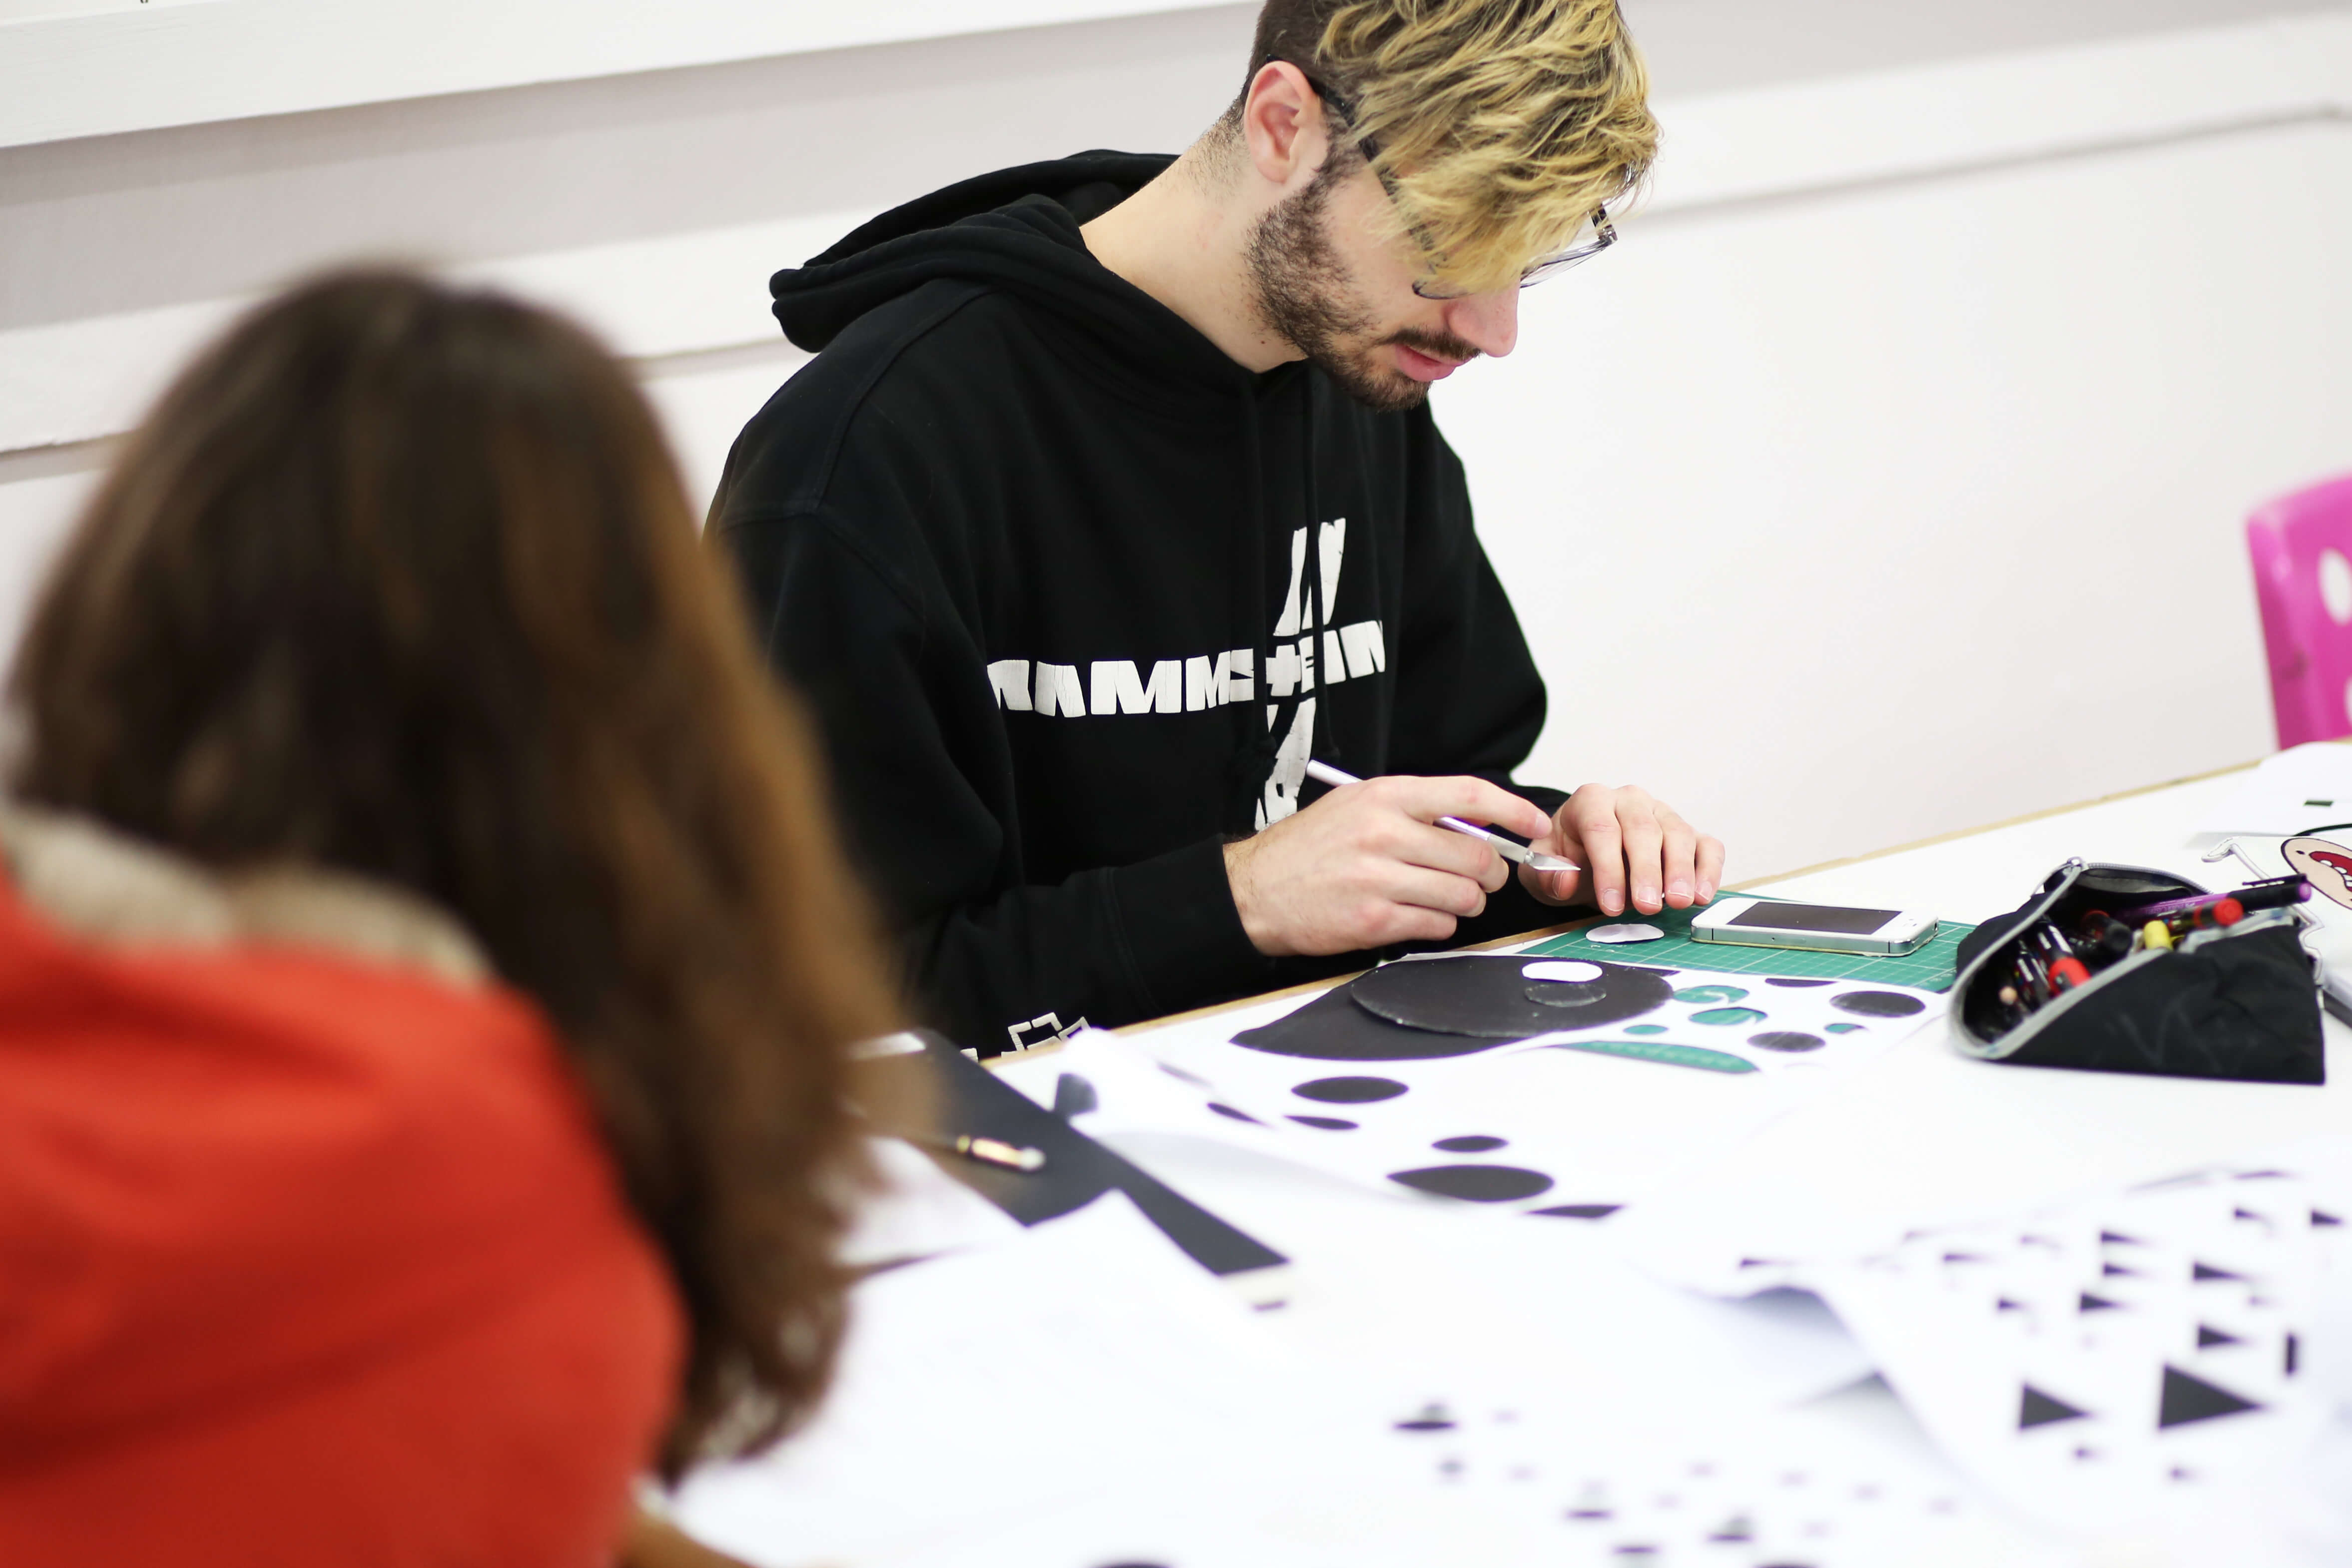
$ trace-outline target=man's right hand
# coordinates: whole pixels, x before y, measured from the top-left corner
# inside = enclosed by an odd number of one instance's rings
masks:
[[[1482,913],[1488,894],[1503,886],[1510,867],[1491,847],[1433,823],[1447,815],[1535,839],[1550,830],[1551,817],[1536,804],[1480,779],[1393,776],[1334,789],[1305,809],[1247,839],[1224,846],[1230,884],[1245,932],[1257,950],[1270,956],[1326,955],[1452,937],[1458,920]]]

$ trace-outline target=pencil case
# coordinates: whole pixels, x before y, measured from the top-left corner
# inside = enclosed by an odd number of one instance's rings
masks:
[[[2012,1064],[2198,1078],[2318,1084],[2325,1082],[2323,1035],[2315,967],[2301,945],[2299,922],[2289,916],[2206,933],[2184,947],[2136,949],[2016,1020],[2000,998],[2032,931],[2045,921],[2072,931],[2088,913],[2202,895],[2208,891],[2164,871],[2072,860],[2051,874],[2032,898],[2011,915],[1986,921],[1958,945],[1951,1021],[1964,1054]]]

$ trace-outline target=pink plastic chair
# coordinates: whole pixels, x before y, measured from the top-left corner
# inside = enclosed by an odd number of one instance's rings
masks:
[[[2352,476],[2344,476],[2272,501],[2250,517],[2246,528],[2266,646],[2279,747],[2352,735]]]

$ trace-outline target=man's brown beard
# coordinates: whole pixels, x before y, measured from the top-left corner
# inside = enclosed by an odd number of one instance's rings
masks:
[[[1245,248],[1245,258],[1265,322],[1328,376],[1350,399],[1378,413],[1410,411],[1426,401],[1429,385],[1381,364],[1374,356],[1381,348],[1396,343],[1449,362],[1475,358],[1480,350],[1451,334],[1406,329],[1357,347],[1374,329],[1376,319],[1347,293],[1352,277],[1326,232],[1324,217],[1331,190],[1345,172],[1336,152],[1306,188],[1280,202],[1259,220]]]

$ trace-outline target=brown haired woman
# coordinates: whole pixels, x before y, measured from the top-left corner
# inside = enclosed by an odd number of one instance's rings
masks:
[[[586,1564],[611,1561],[635,1473],[772,1437],[818,1397],[841,1327],[837,1209],[863,1168],[844,1112],[845,1042],[891,1028],[890,1005],[828,831],[802,727],[768,685],[643,399],[585,334],[534,308],[392,271],[328,277],[258,310],[187,370],[125,452],[56,570],[16,665],[16,789],[0,829],[0,1563]]]

